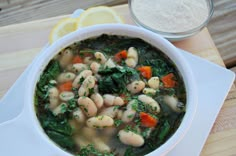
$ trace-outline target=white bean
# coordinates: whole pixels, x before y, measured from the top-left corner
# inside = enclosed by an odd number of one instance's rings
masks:
[[[98,138],[94,138],[93,141],[95,148],[96,149],[101,152],[110,152],[111,151],[110,147],[106,144],[105,143],[102,139]]]
[[[72,67],[72,71],[76,73],[78,73],[84,70],[87,70],[88,68],[88,66],[82,63],[75,63],[77,64],[73,64]]]
[[[156,90],[152,88],[144,88],[143,91],[144,95],[145,94],[155,95],[156,94]]]
[[[85,57],[84,59],[84,63],[89,65],[94,61],[90,58],[92,57]]]
[[[134,68],[137,64],[138,63],[134,60],[136,59],[131,58],[127,58],[125,61],[126,65],[129,67]]]
[[[74,72],[72,68],[73,66],[73,64],[69,64],[65,67],[66,71],[73,72]]]
[[[93,76],[90,76],[86,77],[86,78],[83,82],[81,87],[88,88],[89,88],[89,89],[94,87],[96,78]]]
[[[97,113],[97,108],[95,104],[90,98],[86,97],[80,97],[78,100],[78,104],[79,106],[83,111],[86,115],[86,116],[91,117],[95,116]]]
[[[67,73],[62,73],[57,77],[57,81],[60,83],[62,83],[72,81],[75,79],[75,74],[70,72],[65,72]]]
[[[133,68],[137,65],[138,61],[138,54],[137,50],[133,47],[130,47],[128,50],[127,59],[125,61],[126,65],[132,68]]]
[[[88,76],[83,82],[81,87],[80,87],[78,92],[79,96],[88,96],[89,94],[89,90],[93,88],[94,88],[95,84],[95,77],[93,76]]]
[[[73,138],[75,138],[75,142],[77,145],[78,146],[80,147],[78,148],[83,148],[89,145],[90,143],[90,141],[84,137],[80,135],[77,135]]]
[[[109,60],[105,62],[104,67],[107,68],[112,68],[116,67],[115,63],[113,62],[111,58],[109,59],[107,59]]]
[[[96,93],[92,94],[90,98],[91,98],[96,105],[99,110],[103,105],[104,103],[104,101],[102,97],[99,93]]]
[[[146,95],[143,94],[138,96],[138,100],[139,100],[144,103],[150,106],[151,107],[151,111],[156,112],[154,113],[159,113],[160,111],[160,107],[157,101],[156,101],[152,98]]]
[[[100,64],[96,62],[92,62],[90,66],[90,67],[94,74],[95,73],[96,74],[98,72],[101,65]]]
[[[138,54],[137,50],[133,47],[130,47],[128,50],[128,52],[127,57],[130,58],[134,58],[137,63],[138,59]]]
[[[113,105],[120,106],[124,105],[125,104],[124,101],[121,97],[115,97]]]
[[[57,107],[59,103],[59,92],[57,88],[55,87],[53,87],[48,90],[49,94],[49,107],[51,110]]]
[[[144,89],[145,85],[146,84],[142,81],[136,81],[138,80],[134,81],[130,84],[127,85],[127,87],[128,91],[129,91],[133,94],[139,93],[140,92]]]
[[[100,115],[106,115],[112,118],[115,118],[117,116],[118,110],[115,106],[111,106],[113,107],[108,107],[103,109],[99,114]]]
[[[92,71],[90,70],[85,70],[81,72],[74,80],[72,84],[72,86],[76,88],[80,87],[80,82],[83,77],[83,79],[87,78],[87,77],[92,75]]]
[[[178,106],[178,102],[179,102],[177,98],[173,96],[166,95],[166,97],[165,95],[163,99],[165,103],[166,104],[174,111],[180,113],[178,112],[182,112],[182,111]]]
[[[126,109],[122,114],[121,120],[125,123],[129,123],[130,122],[134,119],[136,112],[137,111],[133,109],[133,105],[137,102],[137,100],[133,100],[131,101],[127,104]]]
[[[143,145],[144,143],[144,138],[142,136],[135,133],[131,131],[120,130],[118,134],[120,140],[123,144],[128,145],[135,147],[139,147]]]
[[[73,58],[73,54],[72,50],[68,49],[65,49],[62,53],[60,59],[59,58],[59,63],[62,68],[64,68],[68,65],[70,64],[70,63]]]
[[[148,81],[149,88],[150,87],[154,89],[158,89],[159,87],[159,85],[160,81],[158,77],[151,77]]]
[[[58,106],[52,111],[55,116],[59,115],[59,114],[63,113],[63,109],[68,106],[66,105],[68,104],[62,103]]]
[[[78,123],[84,123],[86,118],[86,117],[83,112],[80,108],[78,108],[73,112],[73,116]]]
[[[87,126],[93,128],[103,128],[110,127],[114,125],[114,120],[110,117],[106,115],[100,115],[98,116],[89,118],[86,123],[87,123]]]
[[[99,92],[98,87],[98,85],[96,83],[94,87],[94,92],[97,93]]]
[[[130,110],[125,110],[123,114],[122,113],[122,118],[121,119],[124,123],[128,123],[132,121],[134,119],[136,112],[135,110],[129,109]]]
[[[118,110],[117,115],[117,119],[122,119],[123,113],[123,111],[122,110]]]
[[[121,106],[125,104],[123,99],[119,97],[113,96],[115,95],[108,94],[104,94],[103,96],[105,105],[108,106],[113,106],[114,105]]]
[[[104,64],[107,60],[103,53],[99,52],[95,52],[94,57],[95,55],[95,58],[99,60],[101,64]]]
[[[114,102],[115,98],[115,96],[110,94],[104,94],[103,96],[104,100],[104,104],[108,106],[112,106]]]
[[[78,91],[78,95],[81,97],[84,96],[88,96],[89,94],[89,89],[82,87],[80,87]]]
[[[64,91],[62,92],[61,92],[59,96],[60,98],[60,100],[65,101],[69,101],[69,100],[74,98],[74,96],[75,96],[73,92],[68,91]]]

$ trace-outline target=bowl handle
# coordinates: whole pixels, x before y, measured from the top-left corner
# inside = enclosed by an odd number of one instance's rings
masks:
[[[12,120],[10,120],[1,124],[0,125],[0,155],[5,156],[25,155],[44,156],[60,156],[56,150],[58,148],[54,148],[52,143],[50,144],[48,140],[42,138],[40,134],[31,121],[32,121],[27,113],[21,113],[20,115]]]

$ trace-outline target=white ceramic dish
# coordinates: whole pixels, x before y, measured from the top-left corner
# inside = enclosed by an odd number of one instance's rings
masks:
[[[178,155],[185,156],[199,156],[203,146],[212,127],[218,113],[231,87],[235,77],[234,73],[224,68],[202,59],[181,50],[180,51],[189,63],[191,69],[196,72],[193,73],[196,80],[198,95],[198,104],[197,111],[191,126],[189,130],[184,137],[166,156],[174,156]],[[31,132],[26,135],[18,135],[23,131],[28,131],[32,128],[24,124],[28,123],[19,123],[23,127],[17,130],[11,122],[17,122],[16,118],[21,112],[24,106],[24,100],[25,92],[21,92],[27,87],[25,82],[25,80],[29,74],[29,71],[32,65],[31,63],[18,79],[1,100],[0,103],[0,139],[5,141],[0,142],[0,155],[13,156],[17,155],[20,156],[32,155],[37,156],[61,156],[59,155],[55,155],[52,151],[48,151],[46,146],[42,144],[38,143],[37,136]],[[12,143],[12,139],[8,138],[17,138]],[[189,146],[194,141],[194,146]]]
[[[186,113],[182,122],[178,129],[171,138],[160,147],[147,155],[163,155],[170,151],[183,137],[189,128],[193,119],[196,110],[197,98],[197,92],[193,75],[191,70],[188,64],[184,58],[173,45],[166,40],[159,36],[147,30],[133,26],[128,25],[114,24],[110,24],[108,25],[104,25],[88,27],[72,33],[57,41],[51,46],[43,51],[38,58],[34,62],[28,74],[30,74],[26,80],[27,89],[26,87],[25,90],[24,102],[25,104],[21,113],[18,117],[11,121],[5,123],[1,125],[1,130],[12,131],[11,127],[19,130],[18,135],[23,136],[31,133],[38,141],[37,142],[38,146],[41,146],[45,148],[45,151],[40,150],[41,155],[71,155],[61,149],[52,142],[44,132],[39,123],[37,118],[35,114],[34,105],[34,95],[35,87],[41,73],[50,60],[62,49],[75,42],[89,38],[98,36],[105,33],[108,34],[125,36],[141,38],[152,45],[154,45],[166,54],[176,65],[178,69],[183,77],[185,83],[187,95],[187,107]],[[21,125],[25,122],[25,126],[29,126],[30,124],[30,129],[25,129],[25,127]],[[10,139],[14,139],[13,135]]]

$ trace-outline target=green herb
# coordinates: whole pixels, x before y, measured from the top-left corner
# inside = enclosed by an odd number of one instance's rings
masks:
[[[103,120],[104,116],[102,115],[97,117],[98,119],[99,120]]]
[[[134,117],[134,114],[131,114],[126,117],[130,118]]]
[[[76,108],[77,110],[77,101],[75,99],[71,99],[67,102],[68,106],[67,104],[67,111],[69,112],[73,112]]]
[[[114,111],[120,108],[120,106],[114,106],[113,111]]]
[[[67,106],[64,102],[62,105],[61,103],[61,107],[60,105],[61,109],[60,111],[63,115],[66,111],[67,113]]]
[[[125,156],[135,156],[133,149],[133,147],[128,147],[125,152],[124,155]]]
[[[150,128],[146,128],[142,131],[141,135],[145,138],[147,138],[150,133],[151,129]]]
[[[119,119],[115,119],[114,123],[116,127],[119,127],[123,122],[123,121]]]
[[[83,108],[85,112],[88,112],[88,109],[87,108]]]
[[[75,156],[114,156],[116,155],[110,152],[105,152],[103,153],[99,151],[96,149],[95,148],[93,144],[90,144],[85,147],[81,148],[80,153]]]
[[[138,103],[139,105],[138,100],[133,100],[134,102],[132,104],[132,109],[137,111],[138,109]]]
[[[81,77],[78,83],[78,84],[82,84],[85,79],[84,77]]]
[[[94,88],[89,88],[89,93],[90,95],[94,93],[95,93]]]
[[[123,129],[127,132],[129,132],[130,131],[135,133],[138,134],[138,129],[139,125],[133,127],[129,125],[128,125]]]
[[[75,96],[74,95],[74,99],[78,99],[79,97],[78,92],[78,88],[73,87],[72,90]]]

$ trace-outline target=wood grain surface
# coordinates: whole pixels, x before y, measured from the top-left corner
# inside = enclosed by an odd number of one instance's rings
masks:
[[[212,18],[208,26],[208,28],[213,38],[216,45],[219,50],[222,57],[226,65],[230,68],[236,65],[236,14],[236,0],[213,0],[214,4],[214,10],[215,10]]]
[[[0,89],[0,97],[6,92],[23,71],[26,67],[39,52],[42,47],[47,43],[48,34],[55,23],[60,19],[67,16],[62,16],[21,24],[8,26],[0,28]],[[201,154],[203,156],[229,156],[236,155],[236,95],[236,91],[234,86],[233,86],[219,114]],[[186,40],[174,43],[176,46],[189,51],[194,54],[209,60],[224,67],[223,61],[212,40],[206,28],[203,31],[191,38]],[[128,10],[127,5],[121,5],[114,8],[125,18],[126,23],[130,24],[134,24],[130,18]]]

